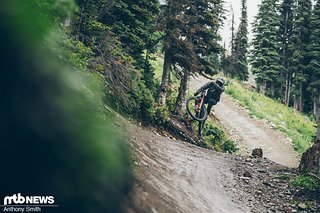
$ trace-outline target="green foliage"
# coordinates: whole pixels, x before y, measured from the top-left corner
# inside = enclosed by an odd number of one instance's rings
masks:
[[[247,80],[249,76],[249,73],[247,59],[247,54],[249,45],[248,42],[248,27],[247,6],[247,2],[246,0],[242,0],[241,17],[239,28],[237,32],[236,33],[234,41],[234,49],[232,53],[233,65],[235,67],[232,67],[233,72],[231,72],[231,76],[243,81]]]
[[[70,0],[44,0],[46,1],[38,0],[34,0],[21,3],[20,1],[15,0],[11,1],[5,0],[1,4],[5,11],[8,20],[3,26],[11,29],[15,29],[16,33],[12,35],[18,40],[19,35],[23,34],[29,38],[28,43],[24,45],[39,45],[37,38],[40,36],[45,36],[53,29],[63,22],[62,21],[71,16],[76,8],[74,1]],[[26,22],[30,23],[34,23],[30,25],[24,25]],[[14,14],[14,18],[10,18],[10,14]],[[18,28],[14,28],[14,26],[21,26]]]
[[[5,103],[0,106],[1,143],[0,150],[7,150],[0,155],[2,162],[8,162],[2,166],[6,174],[1,176],[0,185],[2,197],[20,192],[24,195],[55,195],[55,201],[59,206],[59,212],[120,212],[123,199],[128,192],[130,185],[131,171],[129,155],[125,141],[119,137],[112,125],[114,121],[104,109],[102,88],[103,84],[99,75],[73,71],[65,67],[66,62],[75,68],[83,69],[88,65],[84,62],[77,64],[79,60],[91,56],[91,51],[75,40],[67,40],[65,48],[55,47],[56,51],[52,53],[51,49],[57,43],[50,40],[52,33],[56,38],[63,39],[57,31],[61,26],[66,16],[62,13],[69,12],[70,4],[74,8],[73,1],[58,1],[40,0],[20,1],[4,0],[0,6],[0,27],[1,31],[0,40],[2,51],[7,52],[0,59],[0,63],[3,73],[0,86],[4,96],[1,100]],[[59,58],[57,52],[62,56],[68,56],[63,63]],[[67,50],[74,45],[74,50]],[[14,152],[16,157],[11,158]]]
[[[252,41],[253,49],[251,55],[252,72],[257,75],[256,79],[258,86],[262,86],[266,88],[267,91],[262,91],[275,98],[275,89],[278,85],[282,83],[279,78],[281,71],[283,68],[281,63],[280,58],[279,52],[281,44],[280,39],[278,36],[278,28],[280,24],[280,20],[277,9],[277,0],[263,0],[259,10],[258,14],[255,18],[254,28],[253,30],[254,34],[253,43]]]
[[[164,50],[169,53],[172,59],[171,63],[174,65],[177,64],[185,70],[193,72],[204,72],[211,75],[217,73],[217,71],[211,68],[217,66],[212,64],[216,60],[210,60],[210,56],[213,56],[219,53],[221,49],[219,42],[221,39],[220,35],[217,33],[221,25],[224,18],[224,11],[222,2],[217,0],[201,1],[189,1],[181,0],[177,1],[169,0],[164,12],[166,21],[166,25],[164,41]]]
[[[149,67],[148,64],[149,59],[148,57],[149,51],[153,52],[159,35],[156,32],[157,16],[160,10],[160,4],[158,0],[117,0],[106,7],[108,7],[100,16],[101,22],[111,27],[112,31],[119,37],[123,48],[135,61],[135,66],[139,69],[144,69],[146,74]],[[147,49],[147,58],[143,58],[143,51]],[[147,75],[144,78],[147,82],[153,78]]]
[[[314,8],[310,23],[311,31],[310,43],[308,47],[308,56],[310,60],[310,63],[309,63],[307,68],[310,74],[311,82],[308,86],[307,92],[308,91],[312,97],[313,101],[318,102],[320,95],[320,1],[317,1],[317,2]]]
[[[214,148],[216,151],[223,152],[235,153],[238,149],[236,146],[235,142],[228,139],[223,130],[222,130],[217,126],[207,122],[205,125],[203,133],[204,135],[205,143],[208,148]]]
[[[309,190],[320,190],[320,180],[315,177],[308,175],[299,175],[298,177],[290,181],[290,183],[294,186],[298,188],[301,188]]]
[[[169,110],[167,106],[161,106],[156,108],[156,116],[157,114],[155,121],[156,123],[161,125],[162,124],[169,119],[170,115],[170,114]]]
[[[257,76],[256,81],[260,91],[264,94],[276,99],[283,99],[286,105],[293,106],[298,111],[309,113],[316,111],[315,107],[319,101],[318,63],[319,59],[317,54],[318,50],[318,23],[317,6],[314,7],[314,11],[312,12],[312,0],[263,0],[254,24],[254,31],[253,48],[250,58],[252,66],[252,72]]]
[[[221,48],[219,42],[221,38],[218,32],[222,23],[224,10],[223,9],[223,1],[211,0],[203,1],[169,0],[164,10],[165,27],[164,40],[165,61],[164,70],[164,77],[162,80],[161,89],[159,93],[159,104],[163,101],[166,96],[167,87],[169,86],[167,84],[172,68],[179,75],[180,79],[179,93],[175,105],[174,113],[182,116],[185,112],[185,102],[189,78],[191,74],[198,73],[206,73],[212,75],[217,73],[219,71],[212,69],[216,67],[211,64],[216,61],[209,60],[211,56],[219,53]]]
[[[64,36],[62,41],[62,45],[60,49],[59,50],[61,60],[65,60],[66,64],[70,65],[74,68],[79,71],[83,71],[88,69],[89,64],[89,60],[90,61],[94,55],[94,54],[91,48],[87,46],[83,43],[78,40],[68,37],[66,33],[61,36]]]
[[[119,1],[110,3],[106,0],[102,1],[79,1],[80,12],[73,22],[71,36],[79,38],[81,43],[94,55],[80,56],[81,52],[76,48],[71,50],[84,61],[88,71],[103,74],[106,83],[105,87],[108,103],[122,113],[131,115],[141,118],[147,122],[151,122],[155,119],[154,100],[154,96],[157,91],[156,84],[154,78],[154,70],[150,63],[152,58],[153,45],[150,44],[156,39],[155,30],[155,20],[159,2],[129,1]]]
[[[139,89],[137,90],[133,93],[132,94],[135,100],[136,100],[139,107],[137,112],[136,113],[137,116],[141,118],[146,122],[153,122],[153,121],[155,118],[156,113],[153,95],[152,94],[146,87],[143,82],[139,82]]]
[[[226,91],[229,95],[238,101],[243,106],[249,109],[251,115],[260,119],[266,120],[271,123],[276,125],[277,129],[283,132],[292,140],[296,150],[301,154],[307,150],[312,144],[316,133],[315,123],[305,116],[295,111],[294,109],[287,107],[280,103],[272,99],[262,95],[256,92],[251,91],[245,88],[235,81],[228,82],[228,85]]]
[[[294,74],[293,81],[293,94],[295,99],[296,110],[308,112],[312,107],[310,104],[310,100],[306,90],[307,86],[310,82],[310,74],[307,68],[308,63],[309,64],[310,60],[307,54],[307,48],[310,42],[311,30],[310,26],[312,13],[312,0],[298,0],[297,5],[295,9],[294,24],[293,29],[292,42],[289,48],[293,53],[289,60],[290,65],[288,69]],[[309,109],[304,108],[308,107]]]
[[[291,44],[292,40],[293,28],[294,14],[294,1],[296,0],[284,0],[281,4],[279,9],[280,15],[281,20],[280,18],[279,34],[281,41],[281,47],[280,51],[281,55],[281,60],[284,68],[281,75],[280,76],[283,80],[282,79],[283,82],[287,81],[291,81],[290,80],[292,73],[290,73],[288,69],[289,65],[289,59],[292,55],[292,51],[288,49]],[[284,85],[281,86],[284,87]]]

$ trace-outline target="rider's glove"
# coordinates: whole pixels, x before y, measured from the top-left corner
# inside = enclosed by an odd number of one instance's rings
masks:
[[[194,96],[196,96],[200,93],[196,92],[195,91]]]

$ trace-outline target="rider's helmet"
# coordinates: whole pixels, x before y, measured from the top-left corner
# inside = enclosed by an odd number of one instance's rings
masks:
[[[216,81],[217,84],[221,87],[223,87],[225,83],[225,80],[222,78],[218,78]]]

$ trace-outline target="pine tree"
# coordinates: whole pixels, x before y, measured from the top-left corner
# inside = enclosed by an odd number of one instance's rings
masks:
[[[279,16],[277,10],[277,0],[263,0],[259,10],[258,14],[255,19],[254,29],[253,50],[251,54],[252,71],[257,76],[256,80],[259,87],[260,92],[264,94],[270,95],[271,97],[275,97],[275,87],[280,84],[279,79],[279,75],[282,69],[283,69],[281,64],[279,51],[281,43],[278,34],[278,30],[280,23]]]
[[[319,162],[320,154],[320,105],[319,101],[320,87],[320,0],[318,0],[315,5],[311,19],[310,25],[312,30],[311,35],[308,54],[310,58],[310,63],[308,67],[311,74],[312,72],[311,79],[311,84],[309,85],[309,89],[311,93],[313,100],[314,106],[314,112],[316,117],[317,125],[317,134],[315,142],[312,147],[311,147],[302,155],[301,162],[299,167],[299,171],[305,173],[311,173],[320,176],[320,166]]]
[[[230,10],[231,16],[231,29],[230,27],[231,32],[230,49],[230,53],[228,53],[228,51],[225,44],[224,43],[223,51],[221,55],[221,66],[222,70],[226,76],[234,77],[236,76],[234,68],[234,64],[235,58],[234,60],[235,52],[235,22],[234,13],[232,5],[231,6]]]
[[[235,22],[234,13],[232,12],[231,28],[231,43],[230,41],[231,47],[231,55],[234,55],[235,51]]]
[[[311,35],[310,42],[308,50],[308,57],[310,57],[310,62],[308,68],[308,70],[311,74],[311,82],[309,86],[308,90],[311,94],[313,103],[313,111],[316,116],[317,112],[317,105],[319,104],[320,92],[320,0],[318,0],[314,8],[313,13],[311,19],[310,28],[311,26]]]
[[[284,103],[289,107],[291,93],[292,77],[292,73],[288,70],[289,64],[289,59],[292,55],[292,51],[289,51],[289,46],[291,41],[293,29],[293,21],[294,15],[293,17],[294,0],[285,0],[281,3],[280,10],[281,19],[280,26],[279,35],[281,39],[282,46],[281,47],[280,53],[283,66],[283,70],[280,77],[282,82],[281,84],[285,86],[280,85],[279,89],[280,89],[279,93],[282,99],[283,93],[283,88],[285,88],[284,101]]]
[[[154,93],[156,91],[154,79],[154,70],[150,62],[152,59],[152,54],[154,53],[156,44],[158,40],[157,31],[157,20],[160,10],[160,5],[158,0],[128,0],[110,1],[102,7],[99,13],[99,21],[110,27],[112,31],[116,34],[121,42],[122,47],[134,60],[135,67],[142,72],[142,79],[146,87]]]
[[[187,61],[192,63],[187,65],[178,63],[183,69],[183,73],[179,89],[179,94],[175,106],[175,114],[182,115],[185,111],[185,104],[186,98],[190,75],[196,73],[205,73],[211,75],[217,73],[217,70],[213,70],[214,65],[211,62],[216,60],[210,60],[211,55],[211,59],[220,52],[221,48],[218,42],[222,39],[221,38],[218,32],[224,17],[223,14],[224,13],[222,1],[218,0],[203,0],[201,1],[195,0],[193,1],[187,1],[186,8],[184,15],[185,24],[182,30],[182,36],[190,46],[190,53]]]
[[[294,104],[294,108],[299,111],[310,110],[311,108],[309,103],[310,101],[306,95],[306,90],[310,80],[310,74],[307,68],[307,66],[310,61],[307,55],[307,48],[310,42],[310,38],[311,32],[310,26],[312,11],[312,0],[298,0],[295,10],[293,29],[292,42],[289,46],[290,51],[292,51],[292,57],[289,58],[289,72],[293,73],[293,86]],[[305,103],[307,103],[307,108],[305,108]]]
[[[158,97],[158,102],[157,100],[159,106],[165,106],[167,102],[167,92],[169,87],[170,77],[170,72],[171,74],[173,64],[175,64],[174,57],[179,52],[183,53],[184,49],[184,43],[180,40],[181,32],[180,28],[184,25],[183,21],[181,17],[184,10],[185,0],[168,0],[166,5],[163,7],[164,21],[164,36],[163,41],[164,63],[163,68],[161,85]]]
[[[179,94],[175,106],[175,113],[180,115],[184,113],[184,109],[186,96],[190,75],[194,73],[204,73],[211,74],[215,73],[209,56],[219,52],[221,48],[218,42],[220,39],[218,32],[220,26],[223,18],[223,1],[219,0],[206,0],[198,1],[194,0],[190,1],[186,0],[168,0],[165,13],[166,23],[164,41],[164,49],[165,55],[161,89],[159,95],[158,104],[163,106],[166,102],[166,95],[169,84],[169,78],[171,70],[180,70],[181,84],[180,83]]]
[[[234,59],[234,67],[235,75],[239,80],[244,81],[248,79],[249,75],[247,59],[248,46],[248,28],[247,7],[246,3],[247,4],[246,0],[242,0],[241,17],[240,24],[234,40],[234,50],[232,55]]]
[[[79,11],[77,15],[73,21],[73,34],[75,34],[78,38],[81,41],[88,45],[93,42],[90,40],[92,39],[88,39],[88,35],[92,36],[96,36],[98,29],[101,28],[101,23],[98,23],[98,20],[99,12],[103,6],[103,5],[108,3],[108,0],[94,1],[96,0],[77,0],[78,5],[79,7]]]
[[[160,5],[158,0],[120,0],[118,1],[114,1],[112,5],[107,5],[100,15],[100,18],[103,23],[111,27],[113,32],[118,36],[121,42],[123,47],[137,62],[137,67],[141,69],[144,67],[145,62],[142,53],[147,48],[147,44],[153,40],[154,35],[156,28],[156,20],[159,10]]]

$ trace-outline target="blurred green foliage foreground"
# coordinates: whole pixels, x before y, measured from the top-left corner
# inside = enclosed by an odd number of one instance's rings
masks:
[[[101,100],[98,96],[88,96],[83,88],[87,89],[75,74],[62,64],[55,53],[49,50],[54,44],[47,41],[48,35],[53,33],[72,12],[75,7],[72,0],[2,0],[0,6],[0,45],[1,49],[0,66],[1,73],[0,84],[1,99],[0,110],[0,155],[1,165],[0,177],[0,195],[1,205],[4,197],[19,193],[25,196],[40,195],[40,196],[51,195],[55,197],[55,203],[60,207],[53,209],[44,209],[43,212],[117,212],[121,211],[121,204],[130,187],[130,180],[131,176],[128,153],[124,142],[116,136],[115,132],[111,127],[112,120],[104,119],[97,115],[95,108],[100,104]],[[100,90],[91,92],[99,94]]]

